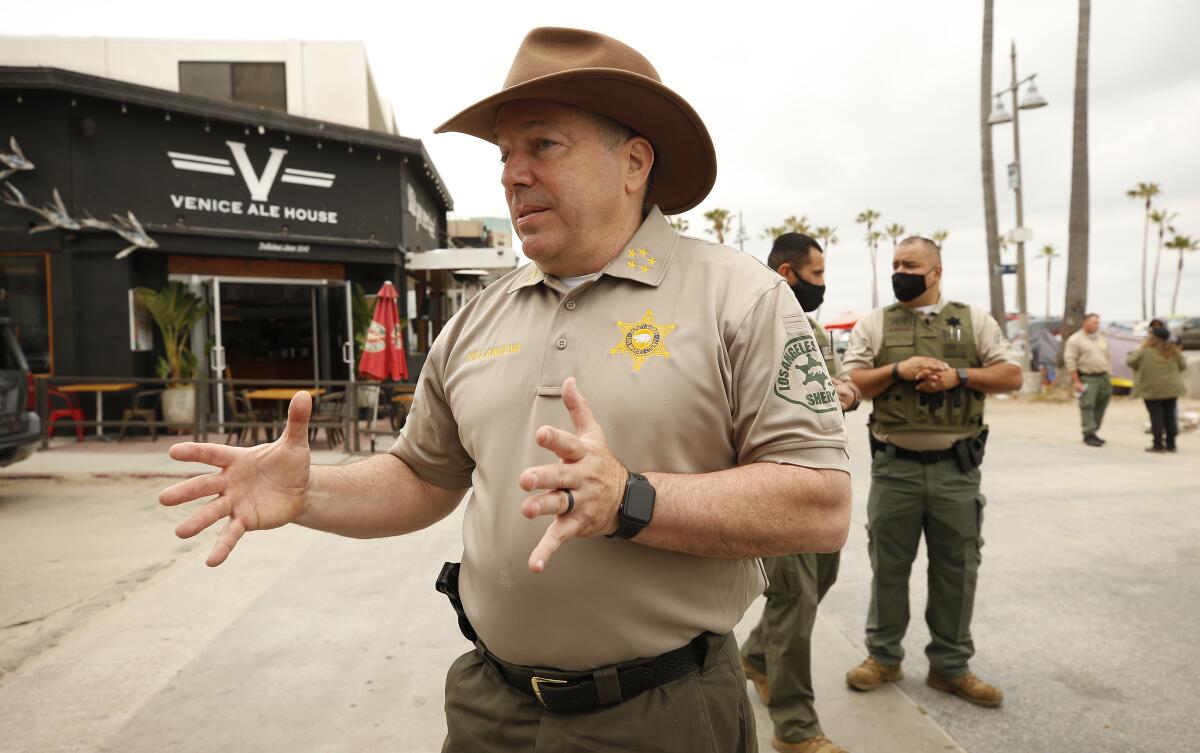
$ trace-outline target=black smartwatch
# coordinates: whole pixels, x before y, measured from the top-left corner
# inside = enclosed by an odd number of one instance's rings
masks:
[[[907,381],[901,375],[899,370],[900,362],[894,362],[891,372],[891,376],[892,380],[896,382]]]
[[[630,471],[618,516],[618,529],[606,537],[613,538],[632,539],[652,522],[657,491],[644,476]]]
[[[968,384],[968,374],[966,368],[957,368],[956,373],[962,387],[966,388]]]

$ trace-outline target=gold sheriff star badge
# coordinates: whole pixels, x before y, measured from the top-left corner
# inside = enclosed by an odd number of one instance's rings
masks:
[[[624,322],[618,320],[617,325],[622,331],[621,341],[610,350],[610,354],[627,353],[631,358],[634,371],[638,371],[649,357],[658,356],[669,359],[670,355],[665,346],[665,337],[676,328],[676,324],[660,324],[655,322],[653,311],[648,308],[642,318],[635,322]]]

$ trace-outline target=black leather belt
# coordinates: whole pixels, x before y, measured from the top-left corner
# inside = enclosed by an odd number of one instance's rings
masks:
[[[944,460],[955,459],[956,454],[953,448],[937,451],[915,451],[902,448],[892,444],[880,441],[871,433],[870,438],[870,444],[872,455],[891,448],[895,457],[925,464],[933,464]]]
[[[647,690],[661,686],[699,670],[703,665],[709,637],[706,633],[698,637],[687,645],[642,663],[607,667],[587,673],[566,673],[509,665],[480,647],[486,659],[495,666],[507,683],[519,691],[533,698],[549,711],[557,713],[586,713],[619,703]]]
[[[1083,372],[1078,372],[1080,376],[1099,377],[1107,376],[1109,372]]]

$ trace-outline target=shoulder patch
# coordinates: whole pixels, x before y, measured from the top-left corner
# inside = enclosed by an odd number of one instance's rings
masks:
[[[810,331],[790,338],[785,345],[773,389],[776,396],[790,403],[800,405],[815,413],[825,413],[838,409],[838,401],[819,346]]]

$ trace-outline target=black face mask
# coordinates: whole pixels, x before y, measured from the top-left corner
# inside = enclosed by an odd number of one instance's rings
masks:
[[[797,300],[805,312],[812,312],[819,308],[822,304],[826,286],[822,285],[814,285],[797,276],[797,284],[790,286]]]
[[[1155,327],[1150,332],[1157,338],[1165,342],[1169,341],[1171,337],[1171,333],[1170,330],[1164,327]]]
[[[892,275],[893,290],[898,301],[903,302],[909,302],[921,296],[927,289],[925,275],[898,272]]]

